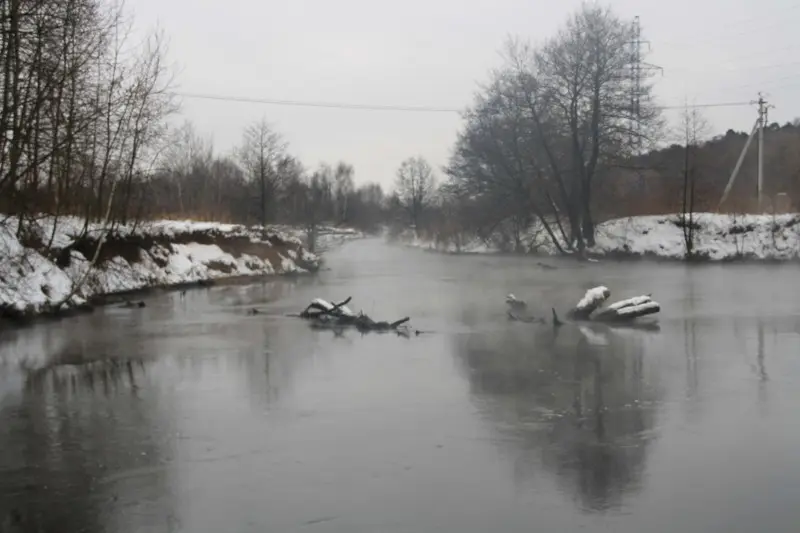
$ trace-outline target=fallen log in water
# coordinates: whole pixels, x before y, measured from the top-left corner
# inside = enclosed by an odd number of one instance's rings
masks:
[[[299,315],[302,318],[319,318],[323,316],[346,317],[355,317],[356,315],[345,305],[351,301],[352,296],[337,304],[333,304],[325,300],[316,297]]]
[[[610,290],[605,285],[588,289],[582,299],[567,314],[567,319],[578,322],[584,322],[588,321],[620,326],[631,325],[638,318],[654,314],[660,312],[660,304],[652,300],[650,294],[626,299],[614,303],[603,308],[603,304],[607,301],[611,294]],[[510,320],[528,323],[545,323],[544,319],[534,317],[515,308],[509,304],[507,315]],[[555,308],[551,308],[553,327],[558,327],[564,324],[559,318]],[[507,299],[506,303],[517,301],[511,294]],[[648,327],[645,323],[641,327]]]
[[[660,312],[660,305],[649,297],[645,295],[619,301],[599,311],[596,315],[591,318],[595,321],[606,322],[627,321],[644,316]]]
[[[297,316],[311,321],[312,327],[319,328],[341,329],[347,327],[352,327],[362,332],[375,332],[398,331],[410,321],[409,316],[392,322],[384,321],[376,321],[362,312],[356,315],[345,305],[351,301],[352,297],[348,297],[347,299],[336,304],[317,298],[313,300],[309,306]]]
[[[600,286],[588,290],[584,296],[568,314],[569,318],[576,320],[589,320],[597,322],[629,322],[641,317],[660,312],[660,305],[651,299],[650,295],[639,296],[619,301],[601,309],[602,304],[610,297],[610,290],[606,287]]]

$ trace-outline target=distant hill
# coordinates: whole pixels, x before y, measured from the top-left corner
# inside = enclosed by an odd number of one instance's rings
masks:
[[[623,216],[672,213],[681,211],[685,154],[683,145],[674,144],[668,147],[653,151],[610,170],[599,180],[595,200],[595,211],[599,220]],[[788,212],[800,209],[800,118],[782,126],[774,122],[764,130],[764,209],[770,213],[774,202],[777,212]],[[711,211],[715,210],[742,149],[746,142],[748,133],[729,130],[724,134],[714,137],[691,149],[696,190],[695,211]],[[757,212],[757,139],[753,139],[730,195],[720,210],[727,212]]]

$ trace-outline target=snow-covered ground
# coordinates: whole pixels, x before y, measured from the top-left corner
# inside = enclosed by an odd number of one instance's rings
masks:
[[[800,260],[800,214],[770,215],[733,215],[709,213],[695,213],[694,253],[699,257],[717,261],[745,258],[767,260]],[[649,256],[670,259],[684,259],[686,255],[683,231],[679,223],[679,215],[656,215],[616,219],[599,224],[596,230],[596,245],[588,250],[594,256]],[[480,253],[494,253],[502,251],[500,246],[474,238],[465,240],[459,248],[452,242],[425,240],[407,232],[399,238],[403,245],[443,252]],[[524,247],[544,255],[556,255],[558,251],[541,228],[533,228],[524,240]]]
[[[100,258],[94,267],[90,267],[94,248],[75,241],[83,233],[84,221],[76,217],[61,217],[56,221],[52,218],[41,218],[32,230],[18,239],[16,218],[0,219],[0,312],[19,315],[33,315],[54,310],[79,306],[95,296],[150,287],[196,282],[227,277],[299,273],[318,268],[321,258],[306,251],[300,238],[303,232],[289,228],[269,228],[263,235],[261,230],[240,225],[186,221],[158,221],[114,227],[101,251]],[[325,231],[329,239],[356,238],[359,232],[340,230]],[[96,240],[102,233],[102,225],[91,224],[87,234]]]
[[[351,240],[363,238],[365,237],[364,233],[354,229],[348,228],[342,228],[331,226],[323,226],[318,229],[316,241],[316,251],[321,253],[341,245]]]
[[[728,215],[709,213],[694,214],[696,223],[694,251],[698,256],[717,261],[744,258],[767,260],[790,260],[800,258],[800,215],[795,214],[781,215]],[[673,259],[683,259],[686,254],[683,231],[678,222],[679,216],[649,216],[612,220],[601,224],[598,228],[595,247],[591,251],[604,255],[618,253],[637,255],[649,255]]]

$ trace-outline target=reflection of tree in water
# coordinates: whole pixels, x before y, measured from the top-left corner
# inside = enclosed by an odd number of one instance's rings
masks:
[[[17,402],[8,402],[0,411],[0,524],[1,532],[34,531],[48,532],[77,531],[121,531],[164,526],[169,522],[169,499],[165,501],[166,465],[170,458],[166,440],[170,434],[160,415],[157,395],[140,394],[140,389],[148,380],[148,361],[135,344],[121,345],[118,353],[104,353],[107,347],[77,340],[67,342],[43,364],[19,367],[25,385]],[[119,514],[125,515],[124,524],[115,523]]]
[[[300,277],[296,278],[274,279],[266,279],[259,283],[254,283],[248,279],[246,284],[219,285],[201,296],[206,298],[208,303],[217,306],[239,306],[246,307],[279,301],[288,297],[302,287],[319,284],[319,280],[313,277]]]
[[[216,429],[207,427],[210,420],[227,420],[227,410],[236,414],[235,427],[247,427],[248,417],[264,417],[265,410],[290,395],[297,375],[304,367],[322,360],[318,345],[348,340],[331,338],[330,332],[310,333],[305,322],[279,316],[285,312],[275,304],[264,305],[273,316],[246,316],[246,309],[291,293],[300,283],[275,283],[251,287],[237,286],[159,296],[143,310],[110,307],[72,319],[0,335],[0,371],[8,378],[0,382],[0,418],[0,533],[23,531],[167,531],[179,528],[179,520],[172,515],[180,470],[185,462],[208,458],[217,452],[209,443],[223,445],[230,439],[216,440]]]
[[[574,495],[583,509],[600,510],[620,506],[626,494],[638,490],[655,416],[654,407],[658,392],[645,380],[641,347],[637,346],[638,332],[600,332],[586,336],[569,325],[555,333],[550,328],[528,329],[476,334],[456,338],[458,355],[468,371],[471,391],[482,411],[500,435],[499,440],[515,458],[515,471],[521,478],[532,477],[540,467],[555,474],[566,492]],[[594,345],[597,339],[605,339],[607,346]]]

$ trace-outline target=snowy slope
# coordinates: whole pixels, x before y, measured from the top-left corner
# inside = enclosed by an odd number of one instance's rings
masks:
[[[64,301],[64,309],[80,305],[95,296],[156,286],[180,284],[229,277],[299,273],[319,267],[320,258],[306,251],[298,237],[270,229],[264,234],[258,229],[238,225],[176,221],[160,221],[132,226],[120,226],[113,230],[114,247],[107,243],[103,249],[106,256],[93,268],[89,268],[92,254],[78,251],[76,241],[84,226],[83,219],[64,217],[55,222],[51,217],[39,220],[35,229],[20,240],[17,236],[17,221],[9,218],[0,225],[0,314],[15,315],[34,315],[52,310],[56,304]],[[91,225],[88,234],[96,239],[102,232],[102,227]],[[124,251],[114,256],[118,248]]]
[[[709,213],[695,214],[695,253],[710,260],[728,260],[742,257],[766,260],[786,260],[797,259],[800,255],[800,215],[728,215]],[[647,216],[613,220],[601,224],[597,230],[596,245],[591,252],[602,255],[615,254],[650,255],[663,258],[680,259],[685,257],[684,236],[676,215],[664,216]]]
[[[729,215],[709,213],[695,213],[695,254],[699,257],[716,261],[746,258],[765,260],[800,260],[800,215]],[[683,232],[678,222],[678,214],[632,217],[612,220],[599,224],[596,229],[596,245],[589,250],[590,254],[601,256],[649,256],[668,259],[685,259],[685,249]],[[495,253],[501,250],[476,239],[467,239],[459,249],[451,242],[442,242],[420,239],[410,231],[400,236],[399,241],[407,246],[443,252],[482,253]],[[539,228],[532,228],[525,239],[524,246],[541,254],[555,255],[559,252]]]

